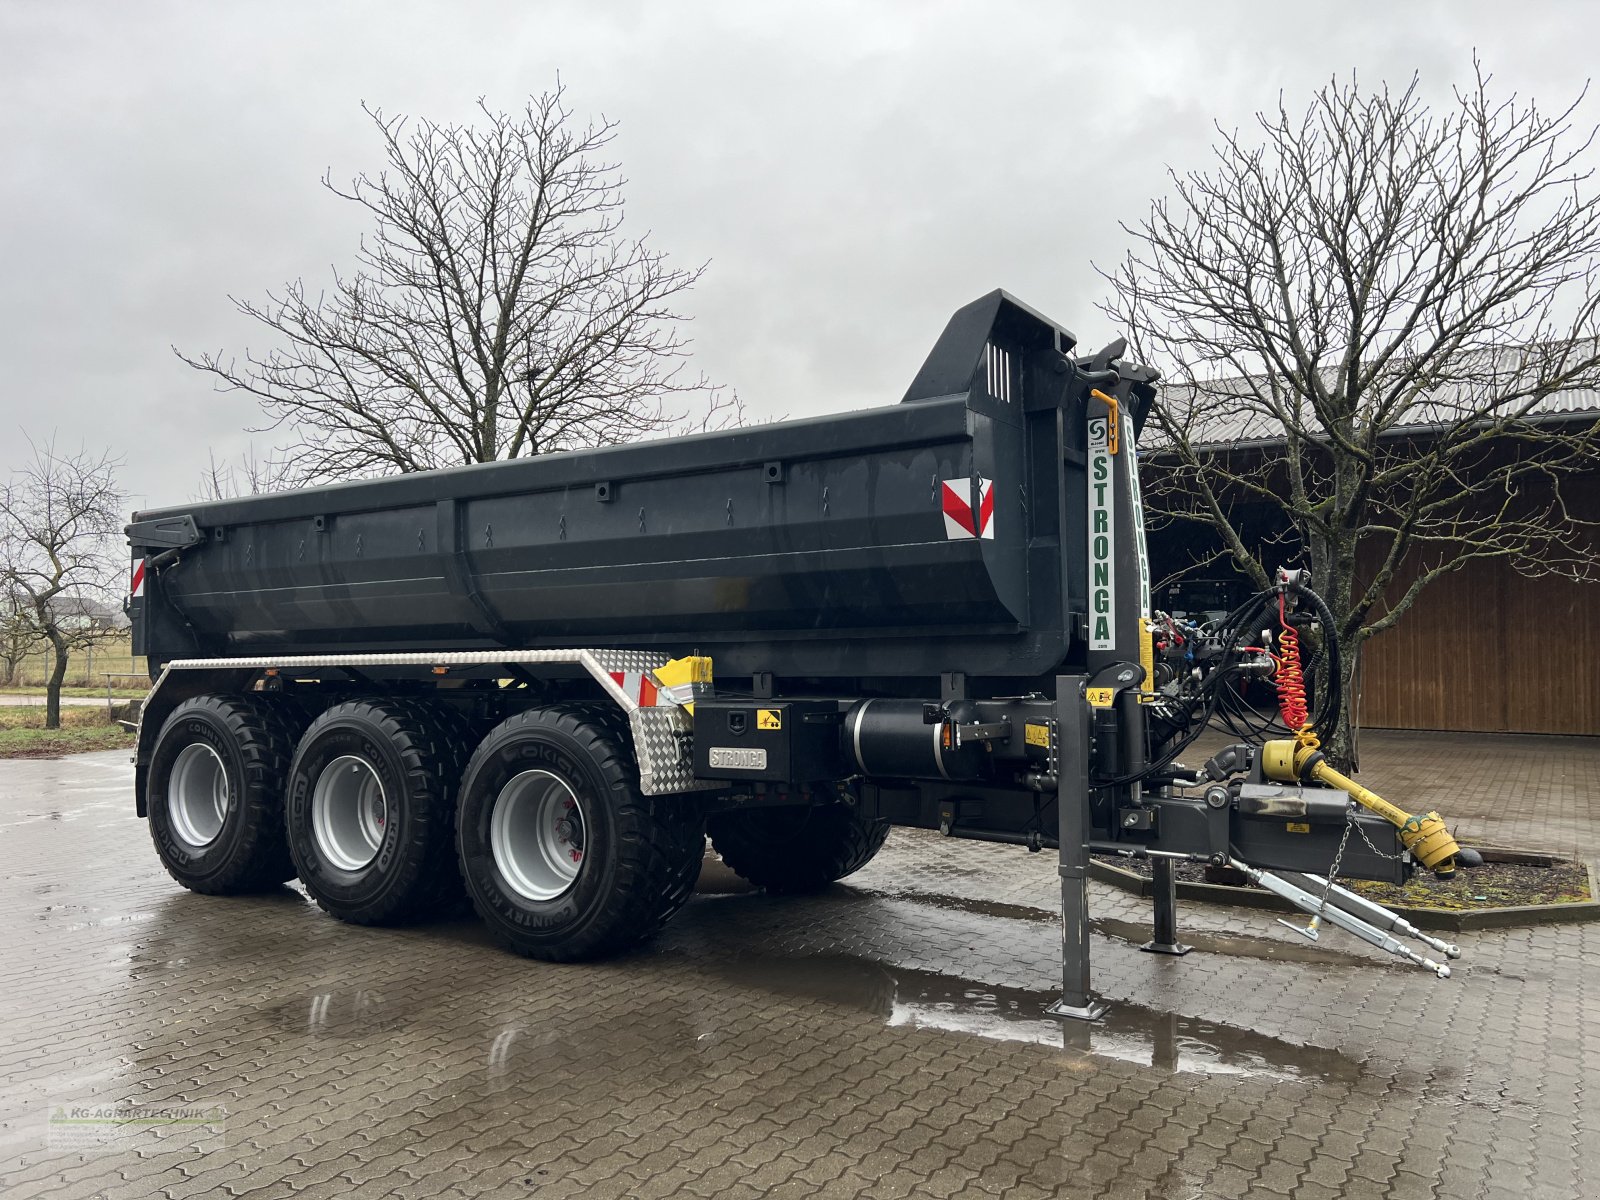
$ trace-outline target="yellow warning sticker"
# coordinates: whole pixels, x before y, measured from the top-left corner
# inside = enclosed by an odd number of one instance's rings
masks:
[[[1047,725],[1039,723],[1027,722],[1025,726],[1025,742],[1029,745],[1043,747],[1048,747],[1050,743],[1050,731]]]
[[[1311,833],[1311,824],[1303,822],[1286,822],[1286,830],[1291,833]]]
[[[1112,707],[1116,689],[1104,687],[1086,689],[1086,697],[1090,705],[1097,708]]]
[[[1153,637],[1148,620],[1143,615],[1139,619],[1139,641],[1140,663],[1144,670],[1144,679],[1146,688],[1154,686],[1155,675]],[[1154,694],[1148,691],[1140,691],[1140,704],[1150,703],[1155,699]],[[1148,584],[1144,589],[1148,594]]]
[[[757,716],[757,728],[763,730],[780,730],[782,726],[781,710],[773,709],[759,709]]]

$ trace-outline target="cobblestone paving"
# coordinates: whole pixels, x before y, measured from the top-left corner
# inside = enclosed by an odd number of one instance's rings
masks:
[[[1600,739],[1446,733],[1425,734],[1373,731],[1362,735],[1362,778],[1381,793],[1386,785],[1393,794],[1448,814],[1462,832],[1498,844],[1527,849],[1541,849],[1593,861],[1600,858]]]
[[[1052,857],[898,832],[873,865],[823,896],[797,901],[753,894],[713,863],[696,898],[650,949],[611,963],[555,967],[497,952],[468,921],[395,931],[349,928],[322,915],[293,887],[263,898],[219,899],[186,894],[162,872],[132,806],[125,753],[0,765],[0,1196],[22,1198],[353,1197],[1163,1197],[1583,1198],[1599,1193],[1600,1029],[1600,926],[1546,927],[1464,935],[1462,970],[1440,982],[1336,934],[1310,955],[1266,914],[1192,906],[1181,911],[1184,931],[1208,947],[1179,960],[1141,954],[1123,936],[1096,936],[1096,984],[1115,1006],[1103,1025],[1058,1024],[1042,1016],[1058,977]],[[186,1149],[181,1135],[121,1148],[51,1148],[47,1118],[54,1108],[122,1102],[226,1108],[224,1142]],[[1108,934],[1148,919],[1141,901],[1097,887],[1091,907]],[[1595,841],[1575,788],[1570,841]]]

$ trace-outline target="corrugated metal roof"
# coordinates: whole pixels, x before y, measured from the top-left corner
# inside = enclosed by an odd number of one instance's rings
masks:
[[[1157,403],[1186,423],[1189,441],[1199,449],[1233,445],[1266,445],[1285,442],[1284,420],[1273,407],[1289,399],[1273,397],[1270,378],[1251,376],[1191,384],[1164,382],[1160,387]],[[1381,436],[1397,436],[1455,424],[1487,412],[1482,382],[1467,384],[1444,383],[1429,389],[1425,396],[1408,401],[1401,413],[1386,426]],[[1538,423],[1600,413],[1600,388],[1574,387],[1545,395],[1530,409],[1526,419]],[[1157,453],[1165,438],[1158,424],[1152,420],[1145,428],[1145,441],[1150,450]],[[1312,432],[1322,428],[1308,402],[1300,400],[1301,423]],[[1202,398],[1187,415],[1184,406],[1194,403],[1193,396]]]

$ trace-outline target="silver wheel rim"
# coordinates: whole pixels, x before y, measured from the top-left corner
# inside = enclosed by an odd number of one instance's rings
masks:
[[[368,760],[347,754],[331,760],[320,773],[314,787],[312,801],[312,832],[318,850],[333,866],[345,871],[359,871],[374,860],[382,843],[388,815],[386,794],[376,771]]]
[[[193,849],[201,849],[211,844],[219,835],[230,805],[230,796],[226,772],[220,756],[207,743],[195,742],[184,747],[174,762],[167,789],[167,809],[170,824],[178,839]]]
[[[496,868],[513,891],[525,899],[539,901],[555,899],[569,890],[580,873],[586,853],[586,825],[574,791],[562,778],[543,770],[528,770],[514,777],[498,792],[491,817],[491,848]]]

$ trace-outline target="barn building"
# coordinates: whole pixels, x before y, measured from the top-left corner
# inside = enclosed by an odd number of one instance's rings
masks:
[[[1358,668],[1357,721],[1365,728],[1600,735],[1600,582],[1576,582],[1558,575],[1524,575],[1503,557],[1475,560],[1431,582],[1394,626],[1364,643]],[[1219,554],[1223,541],[1209,526],[1181,521],[1170,524],[1153,523],[1149,538],[1157,607],[1194,612],[1227,608],[1250,591],[1250,582]],[[1276,505],[1240,496],[1229,502],[1229,519],[1267,564],[1304,565],[1299,545]],[[1242,416],[1230,427],[1209,417],[1205,440],[1191,439],[1195,447],[1259,462],[1265,472],[1284,445],[1281,433],[1275,440],[1259,417]],[[1540,424],[1557,423],[1595,439],[1600,458],[1600,391],[1574,390],[1544,399],[1535,415]],[[1564,483],[1563,494],[1581,517],[1600,522],[1600,466]],[[1151,421],[1141,462],[1146,496],[1154,497],[1172,467]],[[1425,415],[1395,435],[1422,440],[1430,435]],[[1415,565],[1403,566],[1389,593],[1397,597],[1415,576]]]

